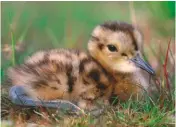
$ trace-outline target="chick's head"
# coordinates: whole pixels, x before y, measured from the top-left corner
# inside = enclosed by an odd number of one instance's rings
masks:
[[[150,73],[154,73],[154,72],[150,66],[150,65],[145,62],[141,57],[142,44],[142,36],[140,32],[135,28],[131,25],[127,23],[117,22],[107,22],[105,23],[97,26],[93,31],[90,39],[88,43],[88,49],[92,57],[98,61],[102,66],[110,71],[112,71],[124,73],[131,73],[136,71],[140,69],[141,68],[145,70]]]

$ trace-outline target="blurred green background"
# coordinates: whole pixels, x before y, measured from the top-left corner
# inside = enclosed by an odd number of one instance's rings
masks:
[[[156,70],[157,68],[160,73],[161,70],[159,69],[163,63],[164,57],[168,43],[169,38],[172,38],[171,49],[173,57],[175,53],[174,46],[174,35],[175,27],[174,23],[175,15],[175,2],[163,2],[157,1],[159,2],[1,2],[1,49],[2,53],[1,62],[1,77],[3,82],[6,78],[5,74],[8,67],[13,65],[22,63],[26,57],[30,55],[34,52],[39,50],[55,48],[71,48],[86,49],[86,45],[92,30],[97,25],[109,20],[125,21],[126,22],[136,24],[140,28],[144,35],[144,50],[146,54],[148,60]],[[173,62],[171,58],[170,63],[170,67]],[[13,49],[16,49],[14,54]]]

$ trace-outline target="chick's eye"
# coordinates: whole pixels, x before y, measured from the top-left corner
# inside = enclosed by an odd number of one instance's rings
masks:
[[[108,49],[112,52],[117,52],[117,48],[113,45],[107,45]]]

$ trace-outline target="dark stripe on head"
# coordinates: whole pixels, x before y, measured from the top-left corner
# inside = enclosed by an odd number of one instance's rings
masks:
[[[135,41],[137,41],[134,36],[133,31],[134,31],[134,27],[130,24],[123,22],[117,22],[113,21],[115,22],[106,22],[103,24],[99,26],[101,26],[105,28],[106,29],[108,29],[112,31],[121,31],[126,33],[130,35],[133,42],[133,44],[135,48],[135,50],[138,50],[137,42]]]

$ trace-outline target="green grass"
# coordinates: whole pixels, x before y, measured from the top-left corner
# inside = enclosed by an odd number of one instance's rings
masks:
[[[172,125],[175,121],[169,119],[175,112],[174,108],[175,94],[175,72],[173,71],[175,68],[175,62],[174,41],[174,24],[175,12],[174,8],[175,2],[134,2],[134,7],[132,8],[135,14],[138,25],[144,34],[144,44],[145,46],[144,51],[145,59],[154,66],[158,77],[158,87],[159,93],[152,99],[147,96],[145,100],[141,101],[134,101],[130,100],[124,103],[119,102],[117,106],[112,106],[106,107],[104,114],[97,117],[88,114],[83,116],[79,116],[67,115],[69,113],[57,112],[50,109],[46,109],[49,118],[43,118],[41,109],[34,109],[22,107],[19,107],[11,103],[8,99],[8,90],[10,86],[7,80],[6,71],[8,67],[23,63],[26,58],[33,53],[39,50],[55,48],[77,48],[86,50],[88,39],[93,28],[98,24],[108,20],[113,20],[124,21],[132,23],[131,11],[129,7],[129,2],[2,2],[1,17],[2,15],[1,36],[2,40],[1,73],[2,85],[1,83],[2,91],[2,109],[1,114],[3,120],[12,120],[13,125],[16,120],[21,123],[25,123],[21,118],[28,119],[25,117],[29,116],[36,115],[36,120],[39,119],[44,121],[48,124],[56,124],[62,126],[69,125],[75,127],[113,126],[111,127],[120,126],[131,126],[164,127]],[[169,73],[168,77],[171,90],[170,93],[166,86],[166,79],[164,75],[163,66],[166,56],[166,54],[169,38],[172,39],[169,51],[170,55],[168,58],[167,69]],[[8,45],[10,50],[6,51],[3,50],[6,44]]]
[[[13,34],[12,30],[11,32],[11,40],[12,44],[11,42],[12,50],[12,65],[15,66],[15,44]]]
[[[127,126],[131,127],[135,126],[156,127],[166,127],[170,125],[174,125],[174,121],[172,116],[174,112],[174,105],[169,105],[166,101],[163,109],[159,107],[160,103],[156,101],[155,103],[151,102],[150,98],[146,97],[146,99],[144,100],[138,101],[130,100],[124,103],[119,102],[116,106],[111,106],[105,107],[104,111],[101,115],[97,115],[95,116],[90,114],[80,115],[79,116],[75,115],[70,115],[70,113],[52,109],[31,108],[16,106],[13,105],[8,102],[8,106],[13,108],[14,109],[13,114],[17,116],[20,116],[27,121],[29,122],[27,123],[33,122],[48,125],[50,125],[57,126],[55,125],[62,126],[81,127],[100,126],[104,127]],[[28,116],[34,117],[32,114],[36,114],[35,115],[35,119],[31,120],[29,120]],[[16,121],[23,122],[18,119],[20,118],[12,118],[16,120]],[[10,116],[7,118],[11,118],[15,116]],[[165,108],[169,106],[169,110]],[[7,101],[8,99],[3,98]],[[4,113],[6,112],[3,109]]]

